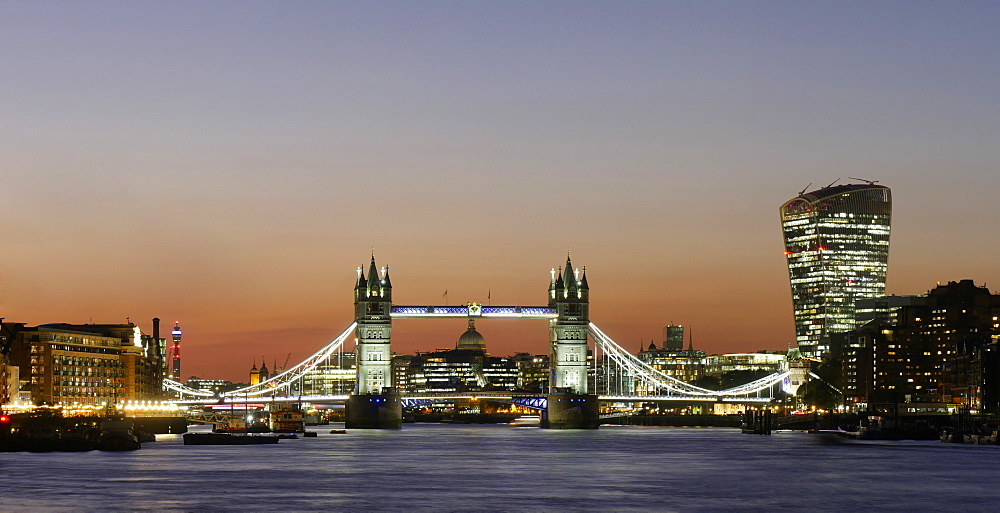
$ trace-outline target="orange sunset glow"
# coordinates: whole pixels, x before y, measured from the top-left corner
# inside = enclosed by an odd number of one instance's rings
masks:
[[[796,340],[777,208],[804,189],[859,176],[892,188],[893,206],[887,294],[922,294],[939,282],[970,278],[995,290],[1000,281],[997,193],[1000,188],[996,48],[973,34],[995,34],[992,25],[945,36],[877,11],[867,24],[822,12],[799,18],[767,4],[708,13],[691,4],[625,9],[610,3],[574,10],[557,4],[525,5],[518,15],[497,4],[460,4],[453,9],[406,4],[374,14],[363,4],[301,4],[285,9],[225,9],[207,4],[196,16],[176,4],[125,5],[97,16],[76,3],[55,12],[20,4],[18,22],[0,21],[0,41],[17,52],[3,52],[0,225],[5,243],[0,262],[0,318],[25,323],[136,323],[149,334],[153,316],[184,330],[184,375],[245,381],[253,361],[297,362],[326,344],[352,322],[355,270],[374,257],[391,269],[394,304],[449,304],[544,305],[551,272],[571,253],[575,266],[586,266],[591,290],[590,318],[626,349],[663,340],[663,327],[671,322],[692,328],[694,348],[716,353],[788,348]],[[544,321],[484,320],[477,324],[492,355],[548,352]],[[466,321],[395,321],[392,346],[398,354],[454,347]]]

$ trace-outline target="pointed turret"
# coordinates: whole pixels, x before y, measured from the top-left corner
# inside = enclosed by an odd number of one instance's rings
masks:
[[[572,297],[576,296],[577,284],[577,277],[573,268],[569,252],[567,252],[567,257],[564,276],[565,293],[566,297]]]
[[[366,279],[364,275],[362,267],[359,266],[357,269],[357,274],[356,289],[362,289],[366,284]]]
[[[586,272],[586,268],[584,265],[581,280],[581,284],[580,288],[585,291],[589,290],[589,285],[587,281]]]
[[[384,269],[382,281],[383,290],[384,288],[387,292],[391,287],[391,282],[389,276],[389,268],[387,264]]]
[[[381,285],[379,282],[379,275],[375,260],[374,253],[372,256],[368,274],[368,288],[369,296],[381,296]]]
[[[256,365],[255,357],[253,360],[253,366],[250,372],[249,381],[250,379],[250,385],[257,385],[260,381],[260,373]]]
[[[562,268],[558,268],[554,285],[555,298],[559,300],[564,299],[564,282],[563,277]]]

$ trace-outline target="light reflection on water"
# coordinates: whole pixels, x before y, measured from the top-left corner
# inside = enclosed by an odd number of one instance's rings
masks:
[[[727,511],[988,511],[999,505],[1000,447],[947,444],[939,442],[868,442],[821,444],[813,434],[744,435],[737,430],[715,428],[603,427],[597,431],[555,431],[504,426],[407,425],[399,432],[353,430],[347,434],[327,434],[333,426],[315,428],[319,438],[281,441],[277,446],[183,446],[180,435],[158,435],[158,441],[132,453],[0,453],[0,510],[7,511],[249,511],[396,511],[407,509],[446,511]]]

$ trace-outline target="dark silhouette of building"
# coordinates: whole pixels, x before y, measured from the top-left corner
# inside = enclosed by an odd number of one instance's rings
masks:
[[[900,307],[891,319],[886,318],[876,319],[846,335],[843,353],[844,393],[849,403],[901,402],[907,399],[950,403],[964,406],[976,411],[1000,413],[1000,392],[997,373],[997,345],[1000,332],[1000,295],[993,294],[985,287],[976,286],[971,279],[938,286],[928,292],[925,301]]]
[[[679,325],[669,325],[664,328],[664,340],[663,349],[674,351],[679,351],[683,350],[684,338],[684,327]]]

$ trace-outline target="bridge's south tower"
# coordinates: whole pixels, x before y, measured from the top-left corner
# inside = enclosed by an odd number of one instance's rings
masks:
[[[400,398],[391,381],[391,327],[392,288],[387,267],[380,277],[373,254],[367,277],[359,267],[355,290],[355,316],[357,324],[356,334],[357,388],[348,401],[347,412],[347,428],[400,429],[402,419]]]
[[[556,309],[557,317],[550,321],[550,338],[551,342],[550,359],[550,394],[548,398],[547,426],[551,428],[597,428],[599,422],[597,395],[588,393],[588,368],[589,288],[585,268],[581,273],[573,268],[571,260],[568,254],[565,269],[553,271],[549,287],[549,306]]]

